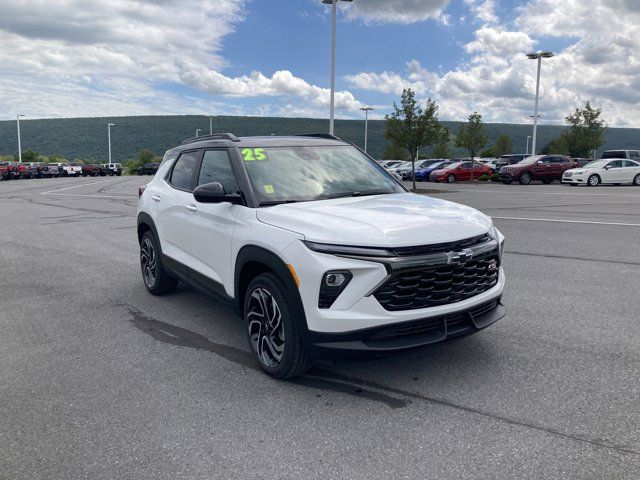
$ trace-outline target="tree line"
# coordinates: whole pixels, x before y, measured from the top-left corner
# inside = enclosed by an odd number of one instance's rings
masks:
[[[467,122],[460,125],[453,139],[450,129],[440,123],[438,116],[438,106],[434,100],[427,99],[424,108],[418,104],[412,89],[404,89],[399,104],[393,103],[393,112],[385,117],[385,136],[389,142],[382,155],[382,159],[394,159],[411,160],[415,166],[415,161],[421,159],[420,150],[431,146],[431,158],[451,158],[451,145],[463,148],[469,153],[469,158],[480,157],[498,157],[512,152],[513,146],[512,138],[506,134],[499,135],[492,147],[487,148],[488,136],[481,115],[477,112],[470,113]],[[606,132],[606,124],[601,118],[601,109],[594,108],[587,101],[583,108],[579,108],[565,118],[568,128],[558,137],[542,148],[539,153],[544,154],[552,153],[569,155],[573,157],[589,157],[592,152],[603,145]]]

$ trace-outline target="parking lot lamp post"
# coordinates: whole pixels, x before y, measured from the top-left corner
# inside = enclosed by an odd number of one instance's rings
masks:
[[[213,130],[212,126],[213,126],[212,120],[212,116],[210,114],[209,118],[210,134],[210,135],[214,133],[213,132],[212,130]]]
[[[538,52],[532,52],[527,54],[527,58],[538,61],[537,70],[536,93],[535,99],[534,116],[534,122],[532,140],[532,150],[531,155],[536,155],[537,128],[538,114],[539,92],[540,82],[541,62],[542,58],[550,58],[554,56],[553,52],[547,51],[540,51]]]
[[[323,4],[332,4],[332,20],[331,43],[330,90],[330,125],[329,132],[332,136],[334,133],[334,123],[335,109],[334,105],[335,89],[335,40],[336,26],[337,4],[338,0],[323,0]],[[343,1],[354,1],[352,0],[340,0]]]
[[[365,126],[364,147],[364,151],[366,154],[367,150],[368,132],[368,112],[374,110],[374,108],[370,107],[362,107],[364,108],[360,108],[360,110],[365,112]]]
[[[108,123],[108,161],[110,165],[112,163],[111,144],[111,137],[110,132],[111,126],[112,126],[116,125],[112,123]]]
[[[531,136],[527,136],[526,145],[526,152],[525,152],[528,156],[529,152],[529,143],[532,137]]]
[[[17,132],[19,160],[20,164],[22,162],[21,145],[20,123],[20,117],[24,117],[26,115],[22,114],[18,114],[16,115],[17,123]]]
[[[196,129],[195,133],[195,137],[198,138],[199,136],[200,131],[201,133],[201,129]]]

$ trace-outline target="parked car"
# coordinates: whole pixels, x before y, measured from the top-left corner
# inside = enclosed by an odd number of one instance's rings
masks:
[[[416,171],[416,181],[429,181],[431,173],[436,170],[441,169],[449,165],[454,162],[446,160],[441,161],[437,161],[417,170]]]
[[[502,167],[499,172],[501,181],[506,184],[516,181],[523,185],[528,185],[534,180],[539,180],[546,184],[553,182],[555,180],[561,181],[564,171],[577,167],[579,164],[568,156],[554,155],[539,155],[528,157],[514,165]]]
[[[573,185],[579,185],[596,186],[600,184],[632,184],[640,187],[640,163],[633,160],[616,159],[612,160],[605,159],[603,160],[596,160],[581,168],[570,169],[564,172],[561,182]]]
[[[413,166],[413,162],[409,161],[402,165],[404,166],[396,168],[396,172],[400,175],[403,180],[411,180],[413,172],[414,167]],[[426,160],[421,160],[416,162],[415,169],[416,171],[429,165],[438,162],[438,159],[430,159]]]
[[[290,378],[310,368],[316,358],[401,352],[470,335],[494,323],[506,314],[501,299],[505,280],[502,265],[504,238],[492,223],[491,218],[467,206],[409,192],[357,148],[335,137],[237,137],[231,134],[218,134],[190,140],[167,152],[156,176],[139,192],[138,231],[141,277],[149,293],[160,295],[174,291],[180,279],[227,299],[238,307],[250,349],[261,368],[275,378]]]
[[[58,177],[60,174],[60,170],[57,163],[48,163],[47,166],[48,178],[54,177]]]
[[[458,181],[464,181],[475,180],[484,174],[489,175],[491,174],[491,170],[489,167],[478,162],[466,161],[464,162],[457,162],[447,165],[440,169],[431,172],[429,178],[430,181],[439,182],[445,182],[452,183]]]
[[[19,169],[21,174],[21,178],[29,178],[27,179],[37,178],[39,175],[38,164],[35,162],[19,162]]]
[[[12,178],[13,177],[12,172],[12,163],[10,162],[2,161],[4,162],[0,162],[0,178],[3,180],[8,180]]]
[[[145,164],[140,167],[139,167],[137,171],[138,175],[154,175],[157,171],[159,167],[160,163],[145,163]]]
[[[603,152],[601,159],[627,159],[636,160],[636,161],[640,160],[640,151],[636,150],[608,150],[608,151]]]
[[[81,164],[76,163],[72,164],[65,162],[58,162],[56,163],[50,163],[49,166],[56,166],[58,169],[58,176],[64,176],[62,177],[71,176],[80,176],[82,172]]]
[[[495,170],[499,172],[502,167],[519,163],[521,161],[525,158],[529,157],[529,154],[508,154],[500,156],[496,163]]]
[[[81,173],[83,177],[89,176],[93,177],[101,175],[103,175],[101,166],[98,164],[82,164],[81,166],[82,170]]]
[[[120,163],[107,163],[105,164],[101,164],[102,171],[103,171],[105,175],[113,176],[114,175],[120,176],[122,173],[122,167]]]
[[[402,164],[405,161],[399,160],[394,160],[392,161],[387,161],[387,162],[384,166],[385,169],[389,170]]]

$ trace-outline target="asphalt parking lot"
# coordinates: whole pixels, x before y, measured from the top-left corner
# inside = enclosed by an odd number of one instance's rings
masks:
[[[250,357],[239,318],[226,306],[184,285],[173,296],[149,296],[140,277],[135,223],[138,187],[145,178],[11,180],[0,185],[0,478],[455,478],[640,478],[640,187],[573,188],[560,185],[420,184],[435,196],[470,205],[490,215],[507,238],[505,301],[508,317],[479,334],[452,344],[386,359],[322,366],[291,382],[275,381],[258,371]]]

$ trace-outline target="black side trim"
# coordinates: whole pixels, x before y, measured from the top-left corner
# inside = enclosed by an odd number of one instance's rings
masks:
[[[163,265],[169,272],[173,276],[184,282],[189,284],[201,291],[213,297],[217,300],[222,300],[226,302],[233,302],[233,298],[227,294],[222,284],[202,274],[163,254],[162,259]]]

